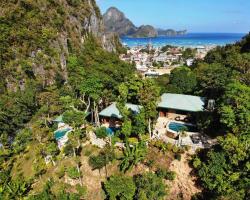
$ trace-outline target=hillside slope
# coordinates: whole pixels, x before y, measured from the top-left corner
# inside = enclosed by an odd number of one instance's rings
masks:
[[[115,51],[118,43],[115,35],[111,34],[105,35],[101,14],[94,0],[59,0],[18,0],[14,1],[4,0],[0,2],[1,9],[0,14],[0,57],[0,72],[1,76],[0,87],[1,94],[6,90],[11,91],[16,91],[24,88],[28,79],[34,78],[40,82],[44,87],[55,83],[55,79],[59,76],[67,81],[67,65],[66,61],[69,54],[73,52],[80,52],[86,38],[91,34],[95,37],[102,47],[109,51]]]

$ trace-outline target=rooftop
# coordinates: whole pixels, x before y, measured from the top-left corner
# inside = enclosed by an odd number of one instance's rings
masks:
[[[116,106],[116,103],[115,102],[113,103],[109,106],[103,110],[98,114],[101,116],[108,117],[112,117],[120,119],[122,118],[118,109]],[[133,104],[127,103],[126,106],[127,108],[132,110],[133,112],[138,113],[139,113],[141,106]]]
[[[61,115],[59,116],[52,121],[57,122],[60,123],[58,122],[63,122],[63,115]]]
[[[189,95],[178,94],[164,93],[161,97],[161,101],[158,105],[158,107],[163,108],[178,110],[193,112],[197,112],[202,111],[204,110],[205,100],[205,98],[197,96],[193,96]]]

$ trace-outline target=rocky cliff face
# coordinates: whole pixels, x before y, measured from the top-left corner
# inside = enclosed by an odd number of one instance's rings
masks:
[[[143,25],[139,27],[137,31],[133,34],[132,33],[131,37],[139,38],[146,37],[157,37],[158,35],[158,34],[154,27],[149,25]]]
[[[4,0],[0,2],[1,11],[0,14],[0,48],[1,52],[0,72],[2,77],[0,83],[0,92],[4,88],[13,91],[24,88],[28,81],[32,78],[41,83],[44,87],[55,83],[58,77],[67,80],[67,65],[66,60],[70,52],[79,52],[81,49],[86,39],[90,34],[94,35],[101,45],[108,51],[116,51],[117,38],[112,34],[104,34],[104,27],[101,14],[94,0],[68,0],[20,1],[12,1]]]
[[[170,29],[165,30],[161,29],[155,29],[153,26],[149,25],[144,25],[139,27],[139,28],[134,25],[121,11],[114,7],[110,7],[103,16],[105,29],[105,32],[112,33],[116,33],[120,36],[125,36],[138,38],[143,37],[156,37],[159,35],[169,36],[182,35],[186,34],[187,30],[181,31],[177,31]]]
[[[107,12],[103,15],[103,19],[105,27],[106,32],[114,32],[120,35],[121,36],[129,35],[135,33],[135,32],[137,29],[135,25],[128,19],[125,17],[124,13],[123,13],[116,8],[112,7],[107,10]]]
[[[163,36],[171,36],[184,35],[188,32],[186,31],[188,30],[176,31],[172,29],[168,29],[166,30],[162,29],[158,29],[158,31],[157,29],[158,35]]]

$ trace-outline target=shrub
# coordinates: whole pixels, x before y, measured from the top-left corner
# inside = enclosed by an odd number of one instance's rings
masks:
[[[79,178],[80,177],[80,173],[78,171],[76,167],[70,167],[67,169],[67,173],[70,178],[75,179]]]
[[[117,136],[113,136],[112,139],[112,145],[113,145],[117,142],[122,142],[122,140]]]
[[[179,152],[179,148],[177,146],[173,146],[172,151],[174,152],[172,153],[176,153]]]
[[[164,153],[165,153],[169,150],[171,149],[170,146],[161,140],[158,140],[153,142],[153,146],[157,148]]]
[[[147,160],[145,164],[145,165],[149,167],[153,167],[153,166],[155,162],[156,161],[149,159],[151,160]]]
[[[175,155],[175,159],[179,160],[180,162],[181,158],[181,154],[180,153],[176,153]]]
[[[132,200],[134,196],[136,191],[136,187],[132,177],[121,175],[113,175],[105,182],[104,183],[104,188],[107,195],[108,199],[114,199],[112,200],[119,199],[123,199]]]
[[[157,176],[161,178],[163,178],[167,180],[174,180],[176,176],[175,172],[166,170],[167,169],[158,169],[156,172]]]
[[[197,169],[201,167],[201,160],[199,158],[195,157],[193,161],[193,165],[195,169]]]
[[[65,173],[65,167],[63,166],[61,166],[56,173],[59,179],[63,177]]]
[[[174,180],[176,176],[176,173],[172,171],[168,171],[165,175],[165,179],[170,180]]]
[[[106,138],[108,134],[107,131],[106,127],[99,127],[101,128],[97,128],[95,132],[97,137],[100,138]]]
[[[138,143],[138,139],[133,137],[129,138],[128,137],[128,142],[131,144],[137,144]]]
[[[85,152],[84,150],[84,155],[88,157],[92,154],[92,151],[90,150],[86,150]]]
[[[81,198],[86,199],[83,197],[86,197],[87,191],[87,187],[86,186],[82,186],[78,184],[76,185],[76,189],[78,193],[81,197]]]
[[[134,180],[137,187],[137,192],[136,197],[140,197],[140,199],[144,199],[155,200],[153,199],[161,200],[165,199],[165,195],[167,194],[166,190],[166,186],[163,182],[162,178],[159,177],[155,174],[150,172],[139,175],[137,175]]]

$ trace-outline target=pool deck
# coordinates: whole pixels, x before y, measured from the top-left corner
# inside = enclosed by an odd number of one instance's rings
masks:
[[[159,117],[155,126],[155,128],[153,132],[153,136],[154,138],[163,140],[164,142],[173,144],[179,146],[185,146],[183,145],[191,146],[194,150],[198,148],[205,148],[203,144],[202,143],[194,144],[190,136],[193,135],[200,135],[200,133],[194,132],[186,132],[187,134],[187,136],[179,139],[175,139],[171,138],[166,135],[167,127],[168,123],[174,120],[169,118],[163,117]],[[181,122],[176,122],[179,123]]]

